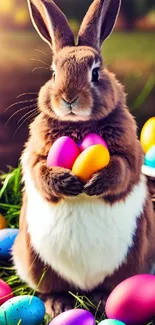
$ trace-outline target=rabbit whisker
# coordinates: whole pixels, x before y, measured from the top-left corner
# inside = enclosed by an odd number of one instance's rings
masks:
[[[44,64],[48,66],[49,68],[49,64],[45,62],[44,61],[39,59],[35,59],[31,58],[30,60],[32,61],[36,61]]]
[[[16,102],[12,104],[8,107],[6,108],[4,112],[5,112],[12,107],[18,104],[21,104],[31,102],[37,101],[37,98],[35,98],[31,99],[22,101]]]
[[[34,108],[32,107],[37,108],[36,104],[32,104],[34,105],[30,105],[22,108],[13,113],[9,118],[6,123],[5,126],[6,127],[11,119],[18,113],[21,111],[22,111],[29,108]]]
[[[37,67],[33,69],[32,72],[33,72],[39,69],[49,70],[50,72],[50,69],[45,67]]]
[[[36,111],[37,113],[38,109],[36,108],[35,108],[31,110],[22,116],[19,120],[17,124],[17,126],[20,122],[21,121],[28,115],[31,114],[31,113]]]
[[[47,53],[46,53],[43,51],[39,49],[35,49],[33,50],[41,53],[48,57]]]
[[[31,92],[27,93],[22,93],[15,98],[19,98],[25,95],[37,95],[39,93],[36,92],[32,93],[34,92]]]
[[[19,126],[14,133],[12,139],[13,140],[16,134],[21,127],[25,122],[31,118],[35,117],[35,115],[36,117],[38,113],[36,111],[32,113],[30,114],[32,115],[30,115],[26,118],[25,119]]]

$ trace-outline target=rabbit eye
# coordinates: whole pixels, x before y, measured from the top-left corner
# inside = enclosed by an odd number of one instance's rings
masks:
[[[52,77],[54,81],[55,79],[56,73],[55,72],[52,68],[51,70],[52,72]]]
[[[92,72],[92,82],[97,82],[99,79],[99,68],[94,68]]]
[[[52,76],[55,81],[55,76],[56,76],[55,72],[53,70],[52,75]]]

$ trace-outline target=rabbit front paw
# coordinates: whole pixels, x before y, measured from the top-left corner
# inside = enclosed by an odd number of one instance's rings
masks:
[[[89,196],[98,196],[102,194],[103,194],[104,190],[104,184],[102,175],[102,171],[99,172],[94,174],[90,180],[85,184],[84,188],[84,192]]]
[[[76,176],[72,174],[70,170],[59,168],[58,167],[56,173],[53,173],[52,180],[51,179],[53,189],[57,194],[67,196],[76,196],[82,193],[84,185],[83,184]]]

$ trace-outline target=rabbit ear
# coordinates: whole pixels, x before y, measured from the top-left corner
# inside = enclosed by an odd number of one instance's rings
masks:
[[[70,28],[66,17],[52,0],[27,0],[30,13],[31,19],[35,28],[43,40],[49,44],[52,49],[55,53],[61,49],[66,46],[73,46],[74,44],[74,37],[72,32]]]
[[[121,4],[121,0],[94,0],[84,18],[78,35],[78,45],[85,45],[93,47],[98,50],[99,50],[101,46],[103,41],[110,35],[114,27],[117,17],[118,16]]]

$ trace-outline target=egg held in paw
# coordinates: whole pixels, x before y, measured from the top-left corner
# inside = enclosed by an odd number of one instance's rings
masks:
[[[82,152],[78,157],[75,162],[72,169],[72,172],[83,181],[85,182],[96,172],[102,169],[108,165],[110,161],[110,155],[108,149],[104,146],[100,144],[96,145],[94,145],[89,147]]]
[[[82,141],[83,142],[81,142],[78,144],[81,151],[83,151],[89,147],[93,145],[101,144],[107,148],[108,150],[108,147],[104,139],[97,134],[95,133],[90,133],[86,135]]]
[[[77,145],[74,141],[74,140],[67,136],[62,136],[54,142],[49,152],[47,159],[47,166],[50,167],[62,167],[71,170],[74,163],[74,162],[79,155],[80,153],[80,151]]]

